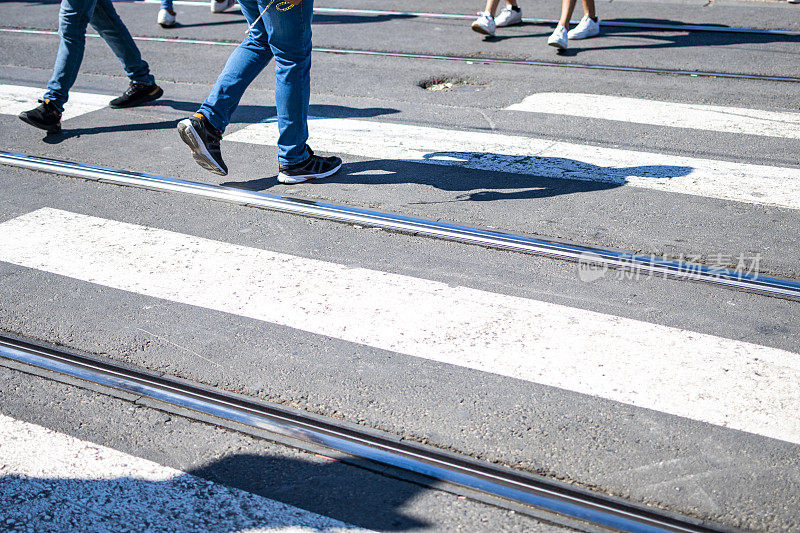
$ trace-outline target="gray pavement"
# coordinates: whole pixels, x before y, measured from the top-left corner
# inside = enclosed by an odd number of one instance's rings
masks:
[[[800,527],[798,445],[553,387],[444,364],[230,314],[149,297],[0,262],[0,329],[396,434],[668,509],[752,530],[792,530]],[[173,129],[205,97],[231,47],[143,41],[138,44],[166,91],[157,104],[131,110],[101,110],[66,121],[64,135],[47,137],[11,116],[0,114],[1,149],[382,210],[626,250],[672,254],[759,253],[763,272],[799,278],[796,238],[800,224],[798,210],[641,188],[349,156],[341,173],[327,181],[288,187],[275,184],[275,147],[223,141],[223,152],[232,172],[221,180],[197,168]],[[800,345],[796,303],[686,282],[608,278],[582,283],[573,264],[307,219],[180,196],[117,187],[4,167],[0,169],[0,223],[44,207],[149,226],[219,241],[564,305],[798,353]],[[314,56],[312,115],[495,133],[783,168],[800,168],[800,141],[503,110],[533,92],[571,91],[778,111],[800,110],[800,84],[792,83],[341,55],[318,53]],[[315,46],[708,70],[750,74],[797,75],[800,38],[615,30],[599,39],[576,44],[576,55],[562,58],[543,44],[550,27],[531,24],[503,30],[508,38],[486,43],[463,22],[415,18],[327,15],[316,18]],[[0,412],[101,443],[189,472],[241,448],[255,454],[292,454],[228,432],[181,420],[181,431],[165,430],[163,415],[139,408],[103,429],[95,413],[126,408],[114,401],[7,371]],[[244,478],[229,484],[361,526],[380,529],[530,529],[537,526],[522,517],[375,476],[375,494],[387,493],[394,503],[372,500],[351,509],[340,499],[326,504],[299,494],[293,482],[311,478],[301,468],[279,487],[252,488]],[[779,29],[800,29],[800,7],[772,2],[614,2],[597,4],[602,19],[647,19]],[[179,7],[180,27],[167,31],[155,25],[156,4],[117,3],[134,35],[233,41],[244,27],[237,12],[212,17],[204,7]],[[0,32],[0,84],[43,86],[50,74],[55,36]],[[118,64],[101,41],[90,39],[76,90],[114,96],[127,86]],[[273,114],[269,68],[246,94],[229,133]],[[57,4],[4,3],[3,28],[54,28]],[[481,7],[462,0],[435,7],[423,2],[326,2],[317,6],[471,13]],[[438,76],[468,79],[474,90],[432,92],[421,89],[418,82]],[[557,4],[540,2],[523,6],[527,17],[555,18]]]

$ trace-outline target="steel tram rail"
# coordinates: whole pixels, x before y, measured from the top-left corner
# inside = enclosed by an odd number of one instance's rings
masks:
[[[732,289],[747,291],[769,296],[800,300],[800,282],[696,264],[581,245],[570,244],[412,217],[343,205],[331,204],[179,179],[16,153],[0,151],[0,164],[18,167],[112,184],[166,192],[178,192],[241,205],[411,234],[537,255],[605,268],[623,269],[647,275],[660,275],[671,278],[709,283]]]
[[[399,439],[395,437],[344,425],[334,420],[308,415],[299,410],[294,410],[191,384],[162,375],[156,375],[144,369],[132,368],[0,335],[0,357],[20,363],[148,398],[168,405],[190,410],[315,445],[320,445],[357,457],[409,471],[437,480],[466,487],[526,506],[531,506],[566,519],[573,526],[581,523],[632,532],[699,532],[726,531],[717,525],[593,492],[547,478],[476,460],[470,457]]]
[[[441,61],[450,61],[471,63],[504,64],[537,67],[567,68],[627,72],[684,76],[786,82],[800,82],[800,77],[729,73],[723,72],[686,70],[649,67],[632,67],[612,65],[533,60],[507,58],[458,56],[351,49],[318,47],[314,47],[313,52],[343,55],[357,55]],[[135,41],[177,43],[232,47],[238,46],[239,42],[234,42],[192,39],[133,36]],[[57,36],[59,32],[48,30],[36,30],[13,28],[0,28],[0,32],[24,34]],[[87,33],[86,37],[99,38],[99,35]]]

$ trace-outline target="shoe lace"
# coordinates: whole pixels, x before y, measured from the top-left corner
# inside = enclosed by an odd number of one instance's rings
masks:
[[[144,84],[134,83],[136,82],[131,82],[128,88],[125,92],[124,95],[126,96],[130,96],[134,94],[139,90],[145,86]]]

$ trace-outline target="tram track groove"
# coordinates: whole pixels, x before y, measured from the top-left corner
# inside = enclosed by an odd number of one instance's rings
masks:
[[[165,192],[186,194],[251,207],[414,235],[459,242],[580,263],[581,268],[596,269],[622,269],[638,275],[661,276],[680,280],[700,282],[771,297],[800,300],[800,282],[682,261],[671,260],[579,244],[572,244],[388,213],[339,204],[332,204],[161,176],[10,152],[0,151],[0,164],[104,183]]]
[[[568,483],[474,459],[465,455],[402,439],[388,434],[344,424],[336,420],[318,416],[213,389],[141,368],[98,359],[0,334],[0,358],[29,369],[49,371],[100,387],[106,387],[163,404],[251,428],[259,433],[267,432],[297,441],[338,451],[348,455],[413,473],[435,481],[467,488],[500,499],[492,501],[497,505],[505,501],[528,508],[531,516],[542,518],[541,510],[555,522],[585,530],[594,530],[598,527],[631,532],[707,532],[734,531],[720,525],[584,489]]]
[[[751,80],[796,83],[800,82],[800,77],[786,76],[774,76],[755,74],[661,68],[653,67],[639,67],[616,65],[550,61],[510,58],[475,56],[444,55],[326,47],[313,47],[313,52],[343,55],[367,56],[469,63],[500,64],[537,67],[580,69],[680,76]],[[133,36],[135,41],[192,44],[214,46],[236,47],[240,42],[194,39]],[[58,31],[15,28],[0,28],[0,32],[22,34],[57,36]],[[98,34],[86,33],[86,37],[101,38]]]

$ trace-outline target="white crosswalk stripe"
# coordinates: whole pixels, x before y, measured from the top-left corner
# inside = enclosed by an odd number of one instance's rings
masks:
[[[800,169],[756,165],[603,147],[492,133],[463,131],[354,119],[315,119],[309,122],[310,142],[315,150],[338,154],[347,154],[379,160],[395,160],[460,167],[554,178],[608,182],[662,191],[800,209]],[[250,125],[225,136],[225,140],[275,146],[278,137],[277,124],[274,119],[262,123]],[[492,174],[486,174],[488,187]]]
[[[38,105],[38,99],[42,98],[45,91],[43,88],[39,88],[24,86],[0,84],[0,114],[12,115],[16,116],[23,111],[30,110]],[[112,97],[107,95],[70,91],[69,100],[65,106],[62,116],[62,121],[66,120],[107,107]]]
[[[564,389],[800,444],[800,358],[790,352],[630,319],[400,275],[342,265],[224,243],[156,229],[45,208],[0,224],[0,257],[2,261],[136,293],[242,316],[385,350]]]
[[[5,526],[20,511],[20,523],[29,522],[33,516],[49,515],[66,530],[71,522],[80,522],[80,529],[87,531],[111,531],[127,529],[133,524],[148,525],[156,530],[185,531],[219,530],[232,531],[297,533],[314,531],[337,532],[342,531],[368,531],[286,504],[198,478],[180,471],[132,455],[56,432],[37,425],[0,415],[0,484],[5,502],[26,501],[25,506],[11,505],[3,509]],[[32,489],[38,495],[31,499]]]
[[[627,97],[578,93],[538,93],[526,97],[522,102],[505,108],[512,110],[629,122],[633,123],[731,133],[800,139],[800,112],[781,112],[726,106],[679,103]]]

